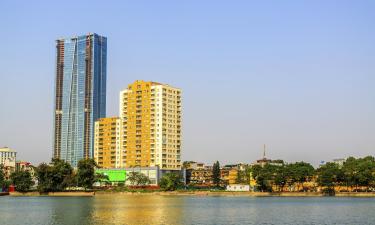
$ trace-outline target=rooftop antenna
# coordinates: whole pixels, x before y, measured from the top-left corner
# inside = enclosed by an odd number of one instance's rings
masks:
[[[265,159],[266,157],[266,145],[264,144],[263,158]]]

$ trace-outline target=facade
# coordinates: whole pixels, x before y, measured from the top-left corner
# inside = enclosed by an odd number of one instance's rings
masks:
[[[188,176],[187,182],[188,184],[198,186],[211,186],[213,185],[213,181],[212,176],[213,176],[212,169],[208,168],[202,168],[198,169],[187,169],[187,178]]]
[[[84,158],[92,158],[94,148],[93,144],[94,138],[94,123],[97,119],[105,117],[106,111],[106,70],[107,38],[96,34],[89,34],[70,38],[60,39],[56,40],[56,66],[54,128],[54,146],[53,157],[65,160],[70,163],[73,167],[77,166],[78,161]]]
[[[226,188],[227,191],[239,192],[243,192],[250,191],[250,185],[238,184],[229,184],[231,185],[227,185]]]
[[[132,84],[128,85],[128,88],[120,92],[120,118],[121,122],[120,131],[121,132],[120,143],[121,152],[123,152],[124,163],[123,167],[153,167],[157,166],[163,170],[181,170],[181,90],[170,86],[154,82],[136,81]]]
[[[7,147],[2,147],[4,148],[0,148],[0,164],[5,164],[6,160],[11,159],[13,161],[17,160],[16,159],[17,152],[14,150]]]
[[[4,148],[0,148],[0,165],[4,166],[3,167],[5,178],[5,179],[9,179],[11,173],[13,173],[16,169],[16,158],[17,152],[7,147],[2,147]]]
[[[31,175],[33,178],[35,175],[35,169],[33,165],[29,162],[23,161],[16,161],[16,171],[28,171]]]
[[[203,163],[192,161],[185,161],[183,164],[184,168],[188,170],[190,169],[192,170],[203,169],[205,168],[205,164]]]
[[[119,130],[120,128],[120,120],[117,116],[112,118],[102,118],[95,122],[95,126],[94,153],[94,158],[99,167],[104,168],[121,168],[123,164],[122,152],[120,150],[120,138],[119,140],[120,134]]]

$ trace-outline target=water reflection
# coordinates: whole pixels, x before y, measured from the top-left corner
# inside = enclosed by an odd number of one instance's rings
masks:
[[[90,197],[53,197],[54,201],[48,201],[50,210],[51,210],[50,217],[51,224],[81,224],[85,221],[90,221],[92,216],[94,198]]]
[[[77,224],[127,224],[132,225],[165,224],[182,225],[199,224],[229,225],[242,224],[272,224],[276,225],[287,224],[330,224],[351,225],[355,224],[368,225],[373,225],[375,220],[375,209],[374,198],[276,198],[223,197],[187,196],[130,195],[114,194],[108,195],[98,195],[94,197],[0,197],[0,225],[25,224],[29,225],[52,224],[66,225]]]
[[[99,224],[141,224],[139,225],[148,224],[180,224],[182,219],[182,211],[184,203],[184,198],[170,196],[143,196],[106,195],[102,196],[96,196],[94,199],[94,206],[91,219]]]

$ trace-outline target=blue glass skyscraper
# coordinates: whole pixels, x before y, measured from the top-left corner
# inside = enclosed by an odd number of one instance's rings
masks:
[[[63,39],[56,40],[56,71],[55,94],[54,143],[54,148],[53,157],[61,159],[70,163],[73,167],[77,166],[78,161],[84,158],[93,158],[93,153],[94,123],[97,119],[105,117],[106,111],[106,70],[107,48],[107,38],[94,33],[86,35]]]

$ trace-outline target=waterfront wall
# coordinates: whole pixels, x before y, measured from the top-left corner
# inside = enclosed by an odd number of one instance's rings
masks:
[[[262,192],[237,192],[221,191],[217,192],[203,191],[184,191],[162,192],[118,192],[100,191],[97,192],[53,192],[40,194],[39,192],[28,192],[24,193],[18,192],[10,192],[9,195],[12,196],[40,196],[63,197],[91,197],[97,195],[101,196],[102,195],[148,195],[171,196],[219,196],[236,197],[234,196],[243,197],[322,197],[326,195],[318,192],[282,192],[278,193]],[[343,192],[334,194],[337,197],[375,197],[375,192]]]
[[[95,195],[95,192],[50,192],[46,193],[32,192],[27,192],[23,193],[19,192],[10,192],[9,195],[12,196],[44,196],[63,197],[90,197]]]
[[[230,196],[249,197],[322,197],[326,195],[318,192],[282,192],[278,193],[262,192],[234,192],[224,191],[220,192],[200,191],[184,191],[162,192],[103,192],[99,191],[101,192],[96,192],[96,195],[149,195],[172,196],[224,196],[232,197]],[[351,193],[336,193],[336,197],[375,197],[375,192],[366,192],[368,193],[363,192]]]

